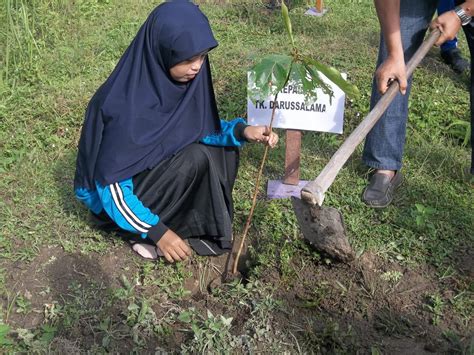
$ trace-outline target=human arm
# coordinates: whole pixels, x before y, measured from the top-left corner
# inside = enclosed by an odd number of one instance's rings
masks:
[[[201,143],[208,145],[217,146],[228,146],[239,147],[243,145],[246,141],[245,137],[243,133],[246,127],[245,121],[241,118],[237,118],[231,121],[220,120],[221,126],[221,132],[218,134],[211,134],[201,139]]]
[[[406,94],[407,82],[406,71],[403,48],[402,44],[400,26],[400,0],[394,0],[390,1],[382,0],[374,0],[381,28],[387,48],[388,55],[386,59],[378,68],[375,74],[377,88],[381,94],[384,94],[393,80],[397,80],[402,94]]]
[[[275,132],[269,132],[268,126],[247,126],[242,118],[237,118],[231,121],[221,120],[221,130],[220,134],[212,134],[201,139],[201,142],[208,145],[221,146],[233,146],[240,147],[246,142],[250,142],[267,144],[274,148],[278,141],[278,137]]]
[[[474,0],[468,0],[466,1],[459,6],[462,7],[467,14],[469,16],[474,17]]]
[[[139,199],[133,192],[133,183],[132,179],[127,179],[116,183],[104,186],[96,183],[96,188],[102,207],[112,220],[121,228],[130,232],[140,234],[143,239],[147,238],[153,241],[161,250],[166,258],[169,262],[185,260],[191,254],[191,250],[183,240],[166,226],[157,215],[151,212]]]
[[[431,26],[432,29],[439,28],[441,32],[441,36],[435,44],[439,46],[446,41],[451,40],[455,37],[461,26],[461,21],[458,15],[453,11],[447,11],[432,21]],[[474,0],[469,0],[459,5],[465,12],[467,16],[474,17]]]

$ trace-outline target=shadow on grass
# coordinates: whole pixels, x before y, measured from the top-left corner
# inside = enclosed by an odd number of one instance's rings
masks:
[[[95,251],[103,253],[115,245],[123,242],[124,235],[116,233],[116,230],[107,231],[99,229],[93,219],[89,210],[78,201],[75,195],[73,184],[75,170],[76,150],[71,150],[64,155],[62,159],[58,160],[53,167],[58,201],[58,203],[61,207],[67,222],[68,229],[64,231],[64,235],[61,234],[60,243],[66,250],[72,252],[77,249],[83,252]]]
[[[83,213],[84,208],[80,205],[75,196],[73,183],[75,170],[76,156],[76,150],[69,150],[63,155],[61,159],[56,161],[53,168],[57,191],[58,191],[60,200],[59,202],[65,213],[72,216],[76,216]]]
[[[55,300],[60,300],[61,310],[61,318],[56,324],[58,329],[55,338],[50,346],[54,353],[65,353],[74,350],[81,352],[85,351],[104,350],[115,352],[132,351],[134,345],[130,330],[123,322],[122,314],[126,305],[114,296],[118,288],[117,277],[121,266],[126,260],[119,260],[124,256],[119,251],[118,255],[108,255],[100,261],[96,255],[86,255],[79,253],[69,253],[57,255],[56,259],[46,267],[46,271],[51,292],[50,296]],[[123,287],[124,292],[131,292]]]

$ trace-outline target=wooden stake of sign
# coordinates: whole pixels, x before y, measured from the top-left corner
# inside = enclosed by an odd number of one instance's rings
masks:
[[[323,9],[323,0],[316,0],[316,7],[315,5],[316,10],[320,13],[322,13]]]
[[[315,6],[310,8],[309,10],[304,13],[308,15],[320,17],[324,15],[327,11],[328,10],[324,9],[323,0],[316,0],[315,2]]]
[[[285,164],[285,173],[283,181],[284,184],[293,185],[298,185],[300,180],[300,164],[301,142],[301,131],[297,130],[291,130],[289,128],[286,132],[286,141]]]

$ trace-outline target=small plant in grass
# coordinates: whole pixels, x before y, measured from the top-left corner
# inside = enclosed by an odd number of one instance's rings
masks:
[[[413,213],[415,218],[415,220],[417,227],[422,228],[434,229],[434,225],[431,221],[433,215],[436,211],[434,208],[418,203],[415,204],[415,209]]]
[[[396,283],[402,278],[403,274],[399,271],[391,271],[393,270],[385,272],[381,276],[381,278],[385,281],[393,283]]]
[[[181,313],[177,320],[190,325],[193,336],[191,341],[182,345],[181,349],[183,353],[227,353],[237,346],[237,341],[234,336],[230,333],[231,324],[233,319],[232,316],[228,318],[222,315],[216,316],[209,310],[207,312],[207,317],[203,317],[193,308],[191,308],[186,311]]]
[[[342,329],[337,321],[330,318],[324,320],[321,324],[317,324],[317,320],[307,320],[308,324],[307,325],[309,331],[304,339],[306,347],[311,348],[313,353],[322,354],[339,354],[358,353],[354,350],[357,344],[357,338],[350,325],[346,329]]]
[[[47,322],[51,324],[55,324],[64,315],[63,310],[63,306],[59,305],[57,301],[54,301],[51,303],[44,304],[43,313],[45,322]]]
[[[460,317],[462,324],[467,329],[472,320],[474,313],[474,299],[471,292],[464,290],[448,301],[453,305],[455,311]]]
[[[470,141],[471,123],[461,120],[456,120],[448,126],[446,127],[446,131],[450,134],[455,138],[461,140],[461,146],[466,147]]]
[[[125,275],[121,275],[120,279],[122,287],[119,288],[114,290],[112,295],[112,299],[117,299],[123,301],[134,297],[135,293],[135,289],[128,279]]]
[[[107,318],[102,319],[99,324],[96,328],[99,332],[103,333],[101,344],[103,348],[108,350],[110,346],[112,341],[115,340],[123,339],[126,335],[121,331],[114,327],[114,323],[112,322],[110,317],[105,317]]]
[[[265,57],[251,69],[249,77],[249,91],[250,97],[255,104],[257,100],[264,100],[273,95],[273,108],[269,126],[272,130],[277,101],[279,92],[291,81],[304,94],[306,102],[314,102],[317,98],[318,88],[332,99],[333,95],[332,89],[322,78],[319,73],[323,74],[349,96],[354,97],[360,96],[357,87],[347,82],[335,68],[325,65],[313,58],[304,54],[295,44],[287,6],[282,2],[281,7],[283,20],[290,42],[291,48],[289,54],[273,54]],[[261,178],[269,147],[267,146],[264,152],[260,168],[256,180],[251,209],[245,225],[240,244],[234,262],[232,271],[235,275],[240,256],[249,229],[256,204],[259,186],[259,182]]]
[[[28,314],[31,310],[31,303],[26,297],[19,295],[16,299],[16,313]]]
[[[158,268],[160,269],[160,272],[153,275],[153,280],[150,281],[150,285],[156,285],[160,291],[160,293],[164,293],[168,298],[175,299],[181,299],[189,295],[190,291],[185,289],[184,284],[186,279],[192,276],[192,272],[186,269],[185,263],[178,263],[171,265],[165,265],[164,261],[160,260],[158,264]]]
[[[147,263],[141,266],[139,274],[139,282],[144,286],[157,286],[159,292],[155,296],[163,296],[163,294],[172,299],[180,299],[188,295],[191,292],[184,288],[184,281],[188,278],[192,276],[192,272],[187,269],[185,264],[181,263],[177,263],[172,265],[166,265],[163,260],[160,260],[156,263]],[[131,292],[130,283],[126,280],[122,280],[123,285],[128,285],[121,291],[116,292],[123,293]],[[128,298],[124,294],[123,297]],[[127,288],[129,291],[126,292]]]
[[[465,345],[463,341],[457,333],[451,330],[443,331],[443,336],[450,344],[450,348],[449,350],[451,354],[461,354],[470,355],[474,354],[474,338],[471,338],[471,342]]]
[[[144,345],[147,337],[148,337],[154,333],[155,327],[158,323],[158,320],[155,313],[150,306],[146,300],[142,298],[139,300],[135,300],[128,305],[127,311],[128,311],[126,323],[132,328],[132,335],[134,343],[140,346]]]
[[[9,346],[14,344],[13,343],[12,340],[8,337],[9,331],[10,333],[10,328],[8,325],[1,323],[0,324],[0,348],[5,349]]]
[[[125,319],[124,323],[131,328],[131,334],[135,345],[139,348],[145,345],[146,339],[155,334],[159,336],[170,334],[172,330],[169,325],[172,321],[172,313],[168,316],[159,319],[147,300],[141,297],[135,292],[135,288],[129,281],[126,276],[122,275],[121,280],[122,287],[114,291],[112,295],[112,303],[114,300],[127,301],[128,303],[127,309],[122,313]],[[98,329],[104,333],[101,345],[107,348],[112,340],[125,337],[120,331],[114,328],[109,317],[100,322]]]
[[[428,302],[425,306],[432,314],[432,321],[434,325],[438,325],[443,315],[444,302],[440,295],[438,294],[434,294],[429,297]]]
[[[21,328],[14,331],[16,335],[16,344],[21,350],[20,352],[35,354],[46,353],[49,345],[55,336],[57,328],[46,324],[41,327],[37,329],[25,329]]]

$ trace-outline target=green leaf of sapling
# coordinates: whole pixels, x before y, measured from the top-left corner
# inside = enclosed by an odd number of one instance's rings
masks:
[[[320,77],[318,72],[314,69],[304,64],[300,63],[294,63],[292,67],[292,71],[290,77],[292,82],[296,85],[301,88],[305,97],[305,102],[310,103],[315,102],[318,98],[318,89],[322,89],[323,93],[328,95],[331,99],[333,95],[333,92],[330,86],[323,81]]]
[[[336,85],[350,97],[355,98],[359,97],[360,93],[358,89],[355,85],[351,84],[346,80],[344,79],[339,71],[333,67],[328,66],[308,56],[303,56],[303,62],[308,65],[315,67],[315,69],[322,73],[331,81]]]
[[[334,93],[331,86],[321,79],[321,78],[318,71],[312,67],[308,65],[305,65],[305,67],[310,76],[311,80],[315,86],[315,88],[318,88],[322,90],[324,94],[328,95],[330,100],[331,105],[332,103],[332,98],[334,97]]]
[[[283,89],[286,83],[292,62],[292,57],[284,55],[271,55],[265,57],[250,70],[249,81],[249,95],[252,100],[265,99],[271,95],[275,95]]]
[[[317,98],[315,90],[315,86],[313,82],[311,82],[310,78],[306,69],[304,65],[300,63],[294,63],[292,69],[291,78],[296,84],[301,86],[305,95],[305,96],[309,96]]]
[[[286,29],[291,41],[292,46],[295,47],[294,38],[293,38],[291,21],[290,21],[288,8],[284,2],[285,1],[281,1],[281,5],[282,15],[285,25]]]

